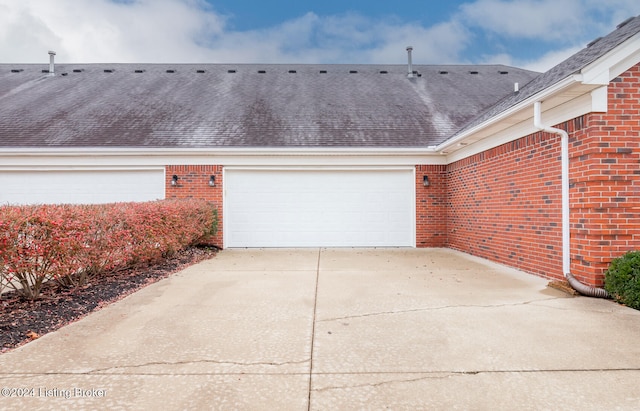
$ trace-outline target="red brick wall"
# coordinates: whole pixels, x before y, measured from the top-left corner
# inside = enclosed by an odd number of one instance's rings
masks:
[[[447,229],[447,189],[446,166],[442,165],[417,165],[416,170],[416,242],[417,247],[445,247],[447,244],[446,227]],[[425,187],[423,181],[425,174],[429,179],[429,186]]]
[[[543,276],[562,277],[561,242],[561,171],[559,138],[553,135],[537,133],[456,162],[448,165],[448,243],[450,247],[515,267]]]
[[[519,268],[528,272],[551,278],[562,278],[560,137],[545,133],[536,133],[448,165],[448,245],[453,248]],[[589,114],[556,126],[570,132],[571,271],[580,281],[591,285],[602,286],[604,272],[612,259],[640,246],[640,64],[611,82],[608,92],[608,110],[606,114]]]
[[[640,65],[637,65],[610,83],[608,94],[608,112],[603,114],[591,114],[585,117],[585,128],[571,140],[571,161],[574,165],[570,176],[573,186],[571,191],[573,260],[572,271],[577,278],[587,283],[602,284],[603,274],[611,260],[631,250],[640,249]]]
[[[217,165],[175,165],[166,167],[165,195],[167,199],[179,199],[188,198],[201,199],[213,202],[217,206],[218,214],[218,232],[214,239],[213,244],[221,248],[223,247],[223,183],[222,171],[224,167]],[[172,186],[171,182],[173,175],[177,175],[179,177],[177,186]],[[215,177],[215,187],[209,186],[209,179],[213,174]]]

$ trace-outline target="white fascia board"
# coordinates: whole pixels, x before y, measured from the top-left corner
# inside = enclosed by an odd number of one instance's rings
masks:
[[[538,131],[532,125],[533,111],[533,104],[537,101],[554,100],[558,103],[558,109],[554,108],[545,115],[545,124],[556,124],[592,112],[606,112],[608,108],[607,87],[611,81],[632,67],[640,62],[640,33],[638,33],[607,54],[583,68],[580,73],[570,76],[563,80],[475,127],[436,147],[437,150],[447,152],[448,161],[455,161],[529,134]],[[515,115],[523,110],[531,111],[530,121],[532,126],[519,126],[519,121],[526,124],[523,118],[517,119]],[[575,88],[573,97],[567,91],[571,88]],[[497,132],[492,132],[491,128],[497,128]],[[566,97],[562,97],[562,93],[566,93]],[[568,97],[567,102],[561,100]],[[505,125],[500,129],[500,123]],[[470,139],[471,143],[465,144]]]
[[[505,129],[452,152],[446,156],[447,164],[449,164],[496,147],[540,131],[533,125],[533,107],[530,107],[531,116]],[[606,111],[607,105],[607,86],[601,86],[590,93],[584,94],[577,98],[543,112],[542,117],[545,124],[555,125],[575,118],[590,112],[601,112]]]
[[[582,77],[579,73],[569,76],[563,80],[548,88],[526,99],[506,110],[476,126],[437,146],[436,150],[440,152],[447,152],[474,136],[479,134],[484,130],[492,126],[500,125],[500,123],[511,124],[508,119],[523,110],[530,109],[533,118],[533,106],[536,101],[542,101],[563,91],[573,86],[582,82]]]
[[[0,165],[0,171],[6,172],[27,171],[155,171],[164,170],[164,166],[149,166],[127,165],[86,165],[60,164],[50,163],[26,164],[22,163],[18,165],[14,164],[4,164]]]
[[[579,74],[574,74],[557,83],[556,84],[541,91],[502,112],[497,115],[490,118],[474,127],[459,134],[455,137],[437,146],[436,150],[440,152],[446,152],[457,146],[458,144],[463,143],[471,137],[492,126],[500,125],[500,123],[511,124],[508,119],[521,111],[531,107],[531,116],[533,119],[533,104],[537,101],[542,101],[574,85],[581,83],[583,77]]]
[[[257,148],[175,149],[153,148],[74,148],[70,149],[52,148],[16,148],[0,150],[0,162],[5,166],[18,167],[43,165],[48,166],[112,166],[116,165],[139,166],[190,165],[252,165],[256,166],[327,165],[389,165],[444,164],[445,159],[432,148],[418,147],[420,148],[331,148],[309,149]]]
[[[640,62],[640,33],[638,33],[599,59],[591,63],[582,69],[583,81],[586,84],[606,85],[621,74]]]

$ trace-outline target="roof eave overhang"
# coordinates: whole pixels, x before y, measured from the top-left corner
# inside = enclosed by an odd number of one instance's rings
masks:
[[[533,95],[502,112],[471,128],[455,135],[450,139],[437,146],[436,151],[442,154],[448,154],[504,130],[533,117],[533,104],[538,101],[546,101],[545,110],[561,105],[581,95],[589,93],[603,85],[586,84],[582,83],[583,78],[582,74],[574,74],[542,91]]]
[[[333,155],[338,156],[381,155],[386,156],[423,155],[434,155],[438,154],[434,146],[414,147],[399,148],[395,147],[329,148],[301,147],[297,148],[277,147],[216,147],[196,148],[132,147],[16,147],[0,148],[0,156],[47,156],[52,155],[69,157],[82,156],[138,156],[142,154],[152,156],[181,156],[204,155],[229,156],[322,156]]]
[[[50,148],[19,147],[15,148],[0,148],[0,169],[18,169],[43,166],[52,167],[133,166],[135,165],[161,167],[168,165],[213,165],[236,166],[319,166],[403,166],[419,164],[443,164],[447,160],[435,151],[435,147],[377,148],[368,147],[360,148],[271,148],[255,147],[245,148],[235,147],[213,148],[149,148],[139,147],[133,148],[123,147],[101,148],[88,147],[70,148]]]
[[[549,120],[554,124],[590,112],[605,112],[607,108],[607,97],[606,88],[613,79],[640,62],[640,33],[637,33],[600,58],[582,68],[579,73],[575,73],[524,100],[504,111],[469,129],[455,135],[450,139],[437,146],[435,151],[448,156],[448,162],[452,162],[469,154],[473,154],[472,150],[466,148],[473,144],[505,131],[517,125],[521,136],[537,131],[533,125],[533,105],[537,102],[543,102],[543,111],[549,112],[553,110],[566,113],[549,116]],[[570,102],[576,107],[567,108]],[[457,151],[461,153],[451,155]]]

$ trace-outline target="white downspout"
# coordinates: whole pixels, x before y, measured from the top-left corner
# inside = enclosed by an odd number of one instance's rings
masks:
[[[543,125],[541,121],[541,102],[535,102],[534,107],[534,126],[541,130],[561,136],[561,178],[562,224],[562,261],[563,273],[565,277],[570,273],[570,222],[569,217],[570,213],[569,198],[569,170],[568,133],[564,130]]]
[[[605,298],[609,298],[609,294],[603,289],[590,287],[581,283],[571,274],[570,263],[570,215],[569,192],[569,137],[567,132],[561,129],[543,125],[541,119],[541,102],[534,102],[534,126],[543,131],[561,136],[561,177],[562,233],[562,264],[563,274],[571,286],[579,292],[589,296]]]

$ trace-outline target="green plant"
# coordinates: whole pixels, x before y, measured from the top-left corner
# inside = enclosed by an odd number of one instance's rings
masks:
[[[621,303],[635,309],[640,309],[640,251],[632,251],[618,258],[614,259],[605,274],[605,288],[617,302]]]

